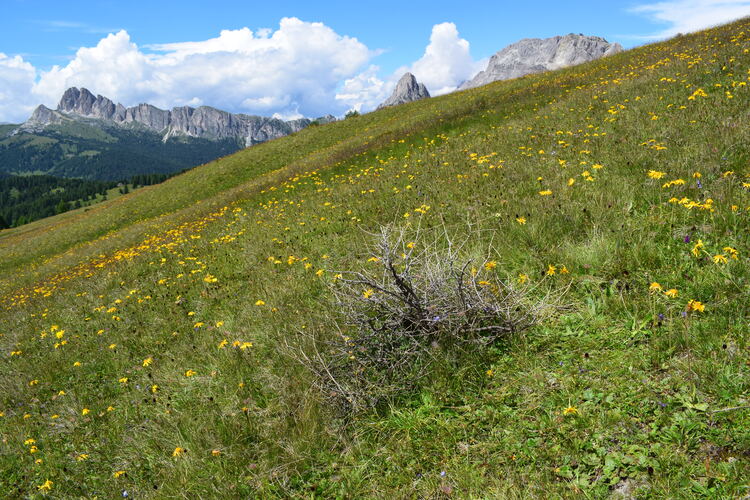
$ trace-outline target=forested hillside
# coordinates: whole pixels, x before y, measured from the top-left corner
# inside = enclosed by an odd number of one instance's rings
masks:
[[[43,132],[31,133],[23,132],[0,138],[0,172],[12,174],[42,174],[65,178],[76,178],[105,181],[118,181],[142,174],[164,174],[175,173],[237,151],[241,146],[237,140],[226,140],[216,141],[204,139],[174,137],[164,142],[159,133],[144,128],[113,126],[103,129],[98,125],[91,125],[82,120],[46,127]]]

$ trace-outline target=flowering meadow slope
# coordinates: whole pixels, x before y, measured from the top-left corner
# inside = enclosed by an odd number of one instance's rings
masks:
[[[652,498],[743,497],[750,486],[750,368],[747,361],[750,336],[750,116],[750,21],[744,21],[626,52],[593,63],[412,103],[304,131],[233,155],[85,212],[67,214],[0,234],[0,315],[0,494],[10,497],[248,497],[604,497],[620,490]],[[374,270],[382,263],[370,253],[373,233],[386,224],[416,235],[410,250],[448,234],[474,273],[483,273],[480,287],[513,286],[560,295],[567,306],[530,330],[489,346],[483,355],[435,370],[412,392],[365,412],[344,414],[330,406],[298,353],[314,354],[308,338],[349,338],[329,289],[345,272]],[[362,289],[362,300],[377,300],[377,290]]]

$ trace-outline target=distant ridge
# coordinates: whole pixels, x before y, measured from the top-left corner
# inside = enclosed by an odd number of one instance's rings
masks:
[[[51,124],[58,124],[70,119],[83,118],[107,121],[119,125],[138,124],[161,134],[164,141],[174,136],[194,137],[212,140],[239,139],[249,146],[296,132],[310,125],[314,121],[307,118],[286,121],[275,118],[241,114],[234,114],[207,106],[195,108],[186,106],[176,107],[168,111],[145,103],[127,108],[101,95],[94,96],[88,89],[72,87],[65,91],[55,111],[43,105],[38,106],[30,117],[18,130],[25,132],[38,132]],[[316,120],[319,124],[335,121],[335,117],[327,115]]]
[[[545,39],[523,39],[504,48],[492,56],[486,69],[461,85],[459,90],[481,86],[495,81],[516,78],[529,74],[541,72],[579,64],[623,51],[622,45],[616,43],[612,44],[600,37],[571,34],[563,36],[557,36]]]

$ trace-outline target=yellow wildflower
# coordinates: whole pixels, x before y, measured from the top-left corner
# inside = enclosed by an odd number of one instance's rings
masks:
[[[687,305],[687,311],[689,312],[693,311],[704,312],[705,310],[705,306],[702,302],[694,300],[690,300]]]
[[[647,174],[649,178],[655,179],[659,179],[663,178],[666,174],[666,172],[662,172],[653,170],[649,170]]]
[[[703,241],[699,239],[693,247],[691,251],[692,254],[697,257],[700,255],[700,251],[703,247],[704,246]]]
[[[737,260],[739,252],[735,249],[732,247],[727,246],[723,248],[723,251],[727,252],[730,256],[733,259]]]
[[[48,479],[41,485],[37,487],[39,491],[49,491],[52,489],[54,482]]]
[[[576,407],[572,406],[568,406],[563,410],[563,414],[566,415],[578,415],[579,413],[578,409]]]

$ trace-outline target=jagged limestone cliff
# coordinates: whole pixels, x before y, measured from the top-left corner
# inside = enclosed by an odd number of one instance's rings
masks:
[[[218,140],[232,138],[241,139],[248,146],[293,133],[309,125],[313,121],[306,118],[289,121],[273,118],[250,115],[230,113],[206,106],[195,108],[184,106],[175,108],[170,111],[160,109],[149,104],[141,104],[127,108],[101,95],[95,96],[85,88],[80,89],[72,87],[63,94],[56,111],[40,105],[19,129],[23,131],[40,131],[50,124],[57,124],[69,119],[83,118],[101,120],[120,125],[137,124],[162,134],[164,141],[174,136],[184,136]],[[334,116],[328,115],[316,120],[321,124],[335,120]]]
[[[607,42],[604,38],[579,34],[569,34],[564,36],[557,36],[545,39],[523,39],[504,48],[492,56],[486,69],[470,80],[463,83],[458,89],[466,89],[484,85],[499,80],[505,80],[520,77],[528,74],[541,72],[579,64],[623,51],[621,44]]]

